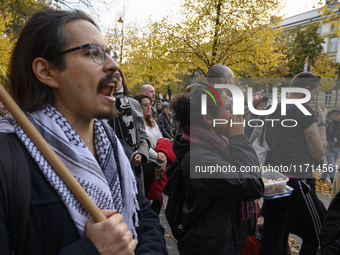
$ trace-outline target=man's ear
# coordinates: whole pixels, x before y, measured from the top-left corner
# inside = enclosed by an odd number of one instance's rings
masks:
[[[52,65],[48,63],[46,59],[39,57],[33,61],[32,66],[33,71],[38,80],[44,84],[52,88],[58,88],[59,85],[56,79],[57,75],[59,72],[59,68],[55,67],[52,67]]]
[[[212,125],[213,123],[213,118],[211,114],[211,113],[208,112],[206,115],[203,115],[203,121],[209,125]]]
[[[311,90],[310,86],[307,86],[303,88],[306,89],[311,92]],[[301,93],[301,97],[304,98],[306,97],[306,95]],[[312,95],[311,94],[311,96],[312,96]]]

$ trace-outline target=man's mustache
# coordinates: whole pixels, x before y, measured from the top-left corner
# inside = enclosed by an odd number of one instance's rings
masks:
[[[98,86],[98,90],[99,92],[101,88],[110,81],[114,78],[114,74],[113,73],[109,73],[108,75],[99,81]]]

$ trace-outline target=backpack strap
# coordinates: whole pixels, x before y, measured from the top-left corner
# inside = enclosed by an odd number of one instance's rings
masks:
[[[0,184],[1,184],[4,197],[4,207],[9,246],[11,254],[21,254],[23,251],[23,247],[25,242],[27,222],[28,221],[29,209],[31,197],[31,181],[29,168],[26,155],[23,149],[23,145],[15,134],[6,134],[0,133]]]

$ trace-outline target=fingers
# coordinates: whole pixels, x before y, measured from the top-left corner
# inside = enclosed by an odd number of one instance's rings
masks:
[[[138,166],[141,162],[142,161],[142,157],[141,154],[137,153],[137,155],[136,153],[133,159],[133,162],[134,166]]]
[[[102,222],[94,223],[92,219],[87,223],[86,228],[86,234],[92,241],[97,248],[100,253],[105,255],[108,254],[131,255],[136,247],[137,243],[133,239],[133,235],[131,231],[128,231],[128,226],[123,221],[123,216],[117,213],[117,210],[101,210],[108,219]]]
[[[156,176],[161,174],[165,172],[166,170],[166,166],[164,163],[164,165],[156,169],[155,174]]]
[[[111,210],[105,209],[100,210],[102,211],[106,218],[108,218],[117,213],[117,209]]]
[[[162,163],[164,163],[167,159],[166,155],[162,152],[158,152],[157,155],[158,159],[157,157],[157,162]]]
[[[138,161],[136,160],[141,160],[142,156],[140,154],[136,154],[134,157],[134,160]]]

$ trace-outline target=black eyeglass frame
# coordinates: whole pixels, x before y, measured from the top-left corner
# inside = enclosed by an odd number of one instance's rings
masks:
[[[73,48],[63,51],[60,52],[52,56],[47,58],[48,59],[60,56],[64,54],[88,47],[89,47],[92,60],[97,64],[103,64],[105,60],[105,53],[106,53],[112,58],[113,58],[116,62],[118,57],[116,52],[112,50],[108,49],[103,50],[105,49],[104,48],[98,44],[93,43],[89,43],[87,44]],[[100,47],[103,51],[104,53],[104,57],[102,62],[101,63],[97,63],[94,59],[92,49],[91,47],[94,46],[92,45]],[[112,52],[112,56],[111,54]]]

